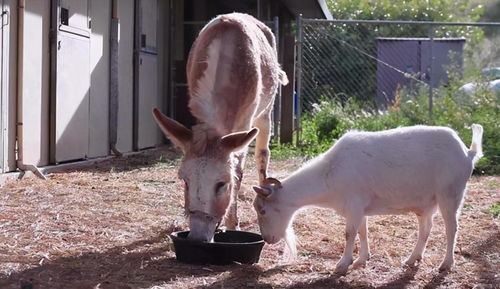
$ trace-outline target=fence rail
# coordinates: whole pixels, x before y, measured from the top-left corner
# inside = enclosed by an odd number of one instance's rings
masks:
[[[300,139],[301,117],[313,108],[314,104],[324,99],[336,101],[343,103],[353,98],[363,102],[372,102],[381,110],[392,104],[401,89],[412,91],[427,91],[429,99],[429,114],[432,115],[433,101],[435,90],[447,85],[450,79],[462,79],[465,83],[471,80],[467,77],[482,69],[500,65],[500,32],[500,23],[490,22],[440,22],[418,21],[356,20],[338,20],[304,19],[299,16],[297,20],[296,119],[297,143]]]

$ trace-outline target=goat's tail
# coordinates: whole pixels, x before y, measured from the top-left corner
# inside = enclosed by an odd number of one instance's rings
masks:
[[[279,81],[282,85],[286,86],[289,82],[287,75],[284,71],[280,69],[278,73],[279,75],[278,74]]]
[[[482,145],[483,127],[479,124],[473,124],[471,125],[472,133],[472,143],[469,152],[469,156],[473,158],[472,159],[473,164],[475,164],[483,155]]]

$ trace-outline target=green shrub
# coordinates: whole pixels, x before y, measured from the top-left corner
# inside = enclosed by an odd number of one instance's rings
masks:
[[[494,203],[496,204],[492,204],[488,210],[489,213],[493,215],[494,218],[496,218],[500,216],[500,203]]]
[[[477,163],[475,173],[495,175],[500,175],[500,129],[498,121],[499,117],[500,96],[488,91],[478,91],[465,101],[458,96],[459,83],[452,83],[448,87],[436,89],[434,96],[432,117],[429,116],[429,108],[428,91],[425,87],[416,93],[400,90],[396,98],[395,104],[382,113],[373,108],[372,104],[364,105],[353,99],[343,104],[333,101],[323,100],[314,105],[314,109],[302,117],[302,132],[300,138],[300,142],[297,146],[273,144],[272,148],[274,157],[287,157],[298,155],[313,157],[327,150],[341,135],[350,130],[378,131],[403,126],[408,126],[421,124],[446,126],[455,129],[466,145],[470,145],[471,139],[471,132],[469,128],[472,123],[479,123],[484,127],[483,142],[483,149],[486,155]]]

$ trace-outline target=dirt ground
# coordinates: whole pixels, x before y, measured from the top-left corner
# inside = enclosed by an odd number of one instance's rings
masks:
[[[448,273],[439,273],[437,269],[445,253],[445,240],[443,223],[440,215],[436,217],[423,262],[416,268],[402,267],[402,261],[412,250],[417,238],[417,219],[412,215],[371,217],[369,221],[369,234],[372,257],[365,268],[350,271],[345,277],[333,274],[334,266],[340,257],[344,244],[344,220],[331,210],[310,208],[301,212],[295,220],[294,227],[297,234],[299,255],[298,260],[292,263],[282,261],[284,242],[265,246],[258,265],[204,266],[188,265],[176,262],[168,234],[188,227],[183,215],[183,186],[177,178],[178,153],[169,149],[161,149],[132,157],[115,159],[83,170],[51,174],[46,182],[32,177],[8,182],[0,189],[0,288],[36,289],[41,288],[287,288],[500,288],[500,220],[487,211],[492,204],[500,202],[500,177],[472,177],[461,216],[456,251],[456,266]],[[249,155],[242,193],[239,197],[239,210],[242,230],[257,232],[256,215],[252,207],[253,193],[251,187],[257,180],[253,159]],[[272,176],[282,178],[303,163],[302,158],[284,161],[272,161],[270,171]]]

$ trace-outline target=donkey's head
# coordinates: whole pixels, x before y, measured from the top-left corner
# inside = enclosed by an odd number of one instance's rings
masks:
[[[219,136],[208,129],[192,131],[174,120],[165,116],[158,110],[154,108],[153,112],[155,119],[165,136],[181,149],[185,155],[179,170],[179,177],[183,180],[185,187],[184,191],[185,211],[189,219],[190,231],[188,238],[201,241],[210,241],[213,237],[217,225],[225,215],[230,203],[235,179],[235,171],[233,162],[232,153],[244,149],[253,140],[257,133],[257,129],[229,134],[224,136]]]

